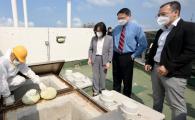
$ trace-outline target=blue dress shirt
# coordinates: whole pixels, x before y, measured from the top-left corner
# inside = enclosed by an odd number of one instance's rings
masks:
[[[142,54],[142,52],[146,49],[147,45],[147,42],[145,34],[141,27],[137,24],[132,22],[128,22],[125,26],[125,40],[123,50],[122,54],[123,53],[127,53],[132,52],[133,54],[131,56],[133,59],[138,56]],[[120,36],[122,31],[122,27],[124,26],[118,25],[113,31],[114,47],[114,51],[120,53],[118,49],[119,42],[120,40]]]

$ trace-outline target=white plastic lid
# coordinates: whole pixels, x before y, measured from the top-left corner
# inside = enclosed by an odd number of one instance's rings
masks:
[[[121,107],[122,107],[123,110],[128,113],[136,113],[138,110],[138,105],[136,103],[132,102],[128,101],[130,102],[123,102]]]

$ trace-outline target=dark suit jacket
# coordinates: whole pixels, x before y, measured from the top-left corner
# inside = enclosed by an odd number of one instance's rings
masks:
[[[163,49],[161,55],[160,65],[164,65],[165,67],[169,72],[167,76],[168,77],[188,78],[191,76],[191,63],[192,61],[195,57],[195,23],[186,22],[181,19],[178,23],[172,30],[168,35]],[[148,57],[146,61],[146,64],[148,64],[152,66],[154,65],[154,57],[156,53],[158,46],[158,40],[160,36],[163,31],[161,30],[159,30],[156,35],[155,39],[148,55]]]

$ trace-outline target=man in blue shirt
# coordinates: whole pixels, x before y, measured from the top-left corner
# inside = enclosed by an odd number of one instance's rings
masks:
[[[133,67],[134,59],[142,54],[142,52],[146,49],[147,45],[147,41],[144,32],[140,26],[130,21],[131,15],[131,11],[127,8],[123,8],[117,13],[119,25],[113,30],[114,47],[113,66],[113,89],[119,92],[121,92],[121,84],[123,80],[124,89],[123,90],[123,94],[129,97],[131,97],[132,82],[133,72]]]

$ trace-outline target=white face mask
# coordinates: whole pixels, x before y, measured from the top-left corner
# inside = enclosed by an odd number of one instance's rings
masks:
[[[18,60],[14,59],[13,64],[16,66],[20,64],[20,62]]]
[[[123,19],[119,19],[121,20],[118,20],[119,25],[123,25],[122,26],[126,24],[127,22],[127,20]]]
[[[103,33],[101,32],[96,32],[97,37],[99,38],[103,36]]]
[[[163,26],[167,25],[170,21],[170,17],[166,16],[161,16],[157,18],[157,22],[159,26]]]

